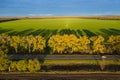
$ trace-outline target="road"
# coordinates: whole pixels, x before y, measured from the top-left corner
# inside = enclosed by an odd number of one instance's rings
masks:
[[[19,54],[15,55],[9,55],[9,57],[8,58],[13,60],[26,59],[34,59],[35,58],[44,60],[42,59],[70,59],[68,60],[73,59],[82,60],[82,59],[87,60],[94,59],[92,60],[98,59],[96,60],[101,60],[102,58],[102,56],[100,55],[38,55],[32,54],[34,55],[31,54],[27,55],[29,54],[23,55],[24,54],[20,55],[22,54]],[[109,60],[120,60],[120,55],[105,55],[105,59],[107,60],[111,59]]]

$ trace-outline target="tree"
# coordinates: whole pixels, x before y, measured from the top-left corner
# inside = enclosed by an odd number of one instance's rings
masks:
[[[10,70],[15,71],[17,71],[17,61],[12,61],[10,65]]]
[[[9,68],[10,60],[7,59],[7,55],[1,50],[0,51],[0,71],[7,71]]]
[[[40,36],[35,36],[29,35],[31,36],[26,36],[22,37],[22,41],[21,41],[20,45],[23,49],[24,50],[28,51],[29,53],[36,52],[43,52],[45,47],[46,47],[46,43],[45,45],[46,42],[44,38]]]
[[[18,71],[22,72],[26,72],[27,70],[27,64],[28,64],[26,60],[21,60],[17,62],[17,66],[16,67]]]
[[[14,48],[16,53],[18,53],[18,49],[20,46],[21,41],[21,37],[19,36],[12,36],[10,39],[10,46]]]
[[[6,53],[8,53],[8,50],[10,38],[8,35],[4,34],[0,34],[0,50],[1,50]]]
[[[46,47],[45,41],[46,42],[43,37],[39,36],[35,36],[33,40],[33,50],[31,51],[35,52],[36,51],[43,52],[45,47]]]
[[[50,38],[48,42],[48,45],[51,49],[53,54],[54,53],[60,53],[60,54],[64,53],[68,53],[81,52],[85,52],[89,49],[89,45],[90,41],[87,36],[83,36],[83,37],[78,38],[74,35],[73,34],[69,35],[62,35],[64,36],[59,35],[55,35],[51,37]]]
[[[104,41],[104,37],[103,37],[99,35],[100,36],[95,36],[90,38],[91,42],[91,46],[92,50],[91,53],[97,53],[95,54],[103,53],[101,54],[105,53],[105,46]]]
[[[107,44],[108,53],[120,53],[120,35],[116,36],[111,35],[107,41],[108,45]]]
[[[80,37],[77,44],[79,45],[77,46],[79,51],[80,52],[85,53],[89,53],[90,49],[89,51],[90,45],[90,41],[87,36],[84,36]]]
[[[41,67],[40,62],[36,59],[32,60],[28,60],[28,69],[30,72],[34,72],[39,71]]]

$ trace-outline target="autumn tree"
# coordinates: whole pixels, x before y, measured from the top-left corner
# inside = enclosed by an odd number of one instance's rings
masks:
[[[91,47],[92,51],[89,53],[94,53],[98,54],[99,53],[103,53],[101,54],[105,53],[105,46],[104,41],[104,37],[103,37],[99,35],[100,36],[95,36],[90,38],[91,42]]]
[[[113,52],[118,53],[120,52],[120,35],[116,36],[111,35],[107,41],[108,45],[107,46],[108,53],[115,53]]]
[[[39,60],[35,59],[33,60],[28,60],[28,67],[27,67],[30,73],[31,72],[35,72],[40,70],[41,68],[41,66]]]
[[[17,61],[12,61],[10,64],[10,71],[17,71]]]
[[[88,38],[88,37],[85,36],[78,38],[74,35],[72,34],[70,35],[62,35],[64,36],[59,35],[55,35],[51,37],[50,38],[48,42],[48,44],[51,49],[53,53],[62,53],[60,54],[64,53],[68,53],[81,52],[86,52],[86,51],[88,48],[90,41]]]
[[[9,44],[10,38],[11,37],[5,34],[0,34],[0,50],[1,50],[6,53],[8,53]]]
[[[9,68],[10,60],[7,59],[7,55],[1,50],[0,51],[0,71],[2,72],[3,71],[7,71]]]
[[[80,36],[78,43],[77,44],[78,50],[82,53],[89,53],[90,49],[90,41],[87,36],[82,36],[81,38]]]
[[[16,69],[20,72],[26,72],[27,70],[28,63],[27,60],[21,60],[17,62]]]
[[[10,41],[10,46],[14,48],[15,52],[18,53],[18,50],[20,46],[21,41],[21,37],[19,36],[11,36]]]
[[[24,37],[16,36],[12,36],[10,39],[10,43],[9,43],[11,47],[13,47],[16,53],[25,51],[29,53],[36,52],[43,52],[45,47],[46,47],[46,43],[45,45],[46,42],[43,37],[39,36],[35,36],[29,35],[31,36],[22,36]]]
[[[24,36],[23,40],[24,42],[22,44],[23,47],[28,50],[29,54],[30,53],[32,52],[33,44],[33,38],[35,38],[31,35],[29,36]]]
[[[35,36],[33,40],[33,50],[31,51],[35,52],[36,51],[43,52],[45,47],[46,47],[46,44],[44,43],[46,43],[43,37],[39,36]]]

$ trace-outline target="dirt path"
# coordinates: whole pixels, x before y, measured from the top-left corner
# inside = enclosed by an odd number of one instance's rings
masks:
[[[101,74],[87,75],[48,75],[34,74],[21,74],[23,75],[19,74],[8,75],[10,74],[6,75],[0,75],[0,80],[120,80],[120,75],[111,75],[103,74],[105,75]]]

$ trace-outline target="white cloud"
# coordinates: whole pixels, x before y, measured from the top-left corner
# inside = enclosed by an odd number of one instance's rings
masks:
[[[80,15],[88,16],[86,15],[91,16],[95,16],[108,15],[120,15],[119,13],[109,12],[102,12],[104,13],[99,12],[97,13],[79,13],[81,14],[77,13]]]
[[[53,16],[53,14],[28,14],[28,16]]]

